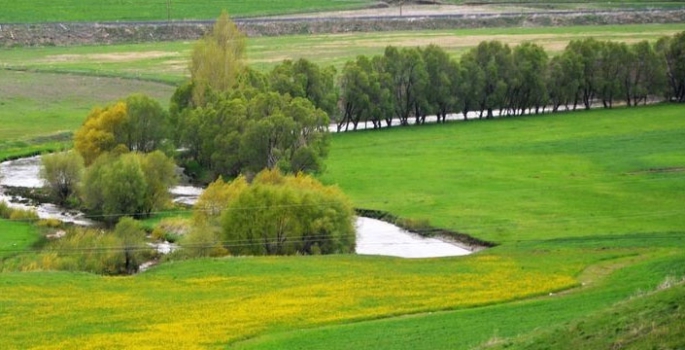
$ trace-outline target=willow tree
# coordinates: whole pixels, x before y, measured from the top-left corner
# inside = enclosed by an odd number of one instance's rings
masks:
[[[204,105],[205,95],[208,89],[220,92],[227,91],[236,84],[239,73],[243,70],[246,45],[245,36],[230,19],[227,12],[223,11],[210,32],[196,43],[193,49],[189,68],[194,89],[193,94],[193,101],[196,106]]]

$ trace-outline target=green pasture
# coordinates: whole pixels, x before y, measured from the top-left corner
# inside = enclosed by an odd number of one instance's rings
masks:
[[[597,110],[485,121],[456,122],[451,124],[398,128],[380,131],[366,131],[334,136],[326,172],[322,178],[325,182],[339,185],[355,202],[358,207],[386,210],[398,216],[429,220],[436,226],[471,234],[483,239],[502,243],[573,236],[608,235],[641,232],[668,232],[682,230],[685,190],[685,126],[682,105],[660,105],[634,109]]]
[[[590,266],[578,277],[586,283],[580,288],[569,293],[551,294],[537,298],[483,307],[435,313],[425,313],[407,316],[306,329],[298,329],[272,333],[246,340],[229,347],[233,349],[370,349],[406,350],[423,349],[489,349],[493,347],[511,349],[524,349],[611,348],[605,345],[618,336],[617,327],[611,328],[616,322],[618,310],[624,327],[644,324],[649,321],[657,321],[674,331],[667,335],[672,344],[682,344],[683,330],[681,320],[685,311],[681,308],[676,311],[671,307],[663,307],[662,298],[643,295],[653,291],[664,282],[673,279],[676,272],[683,276],[683,255],[671,254],[664,257],[653,257],[647,261],[632,258],[616,259]],[[667,300],[682,300],[685,291],[682,285],[668,292]],[[594,321],[593,327],[584,327],[585,332],[579,332],[572,326],[589,320]],[[644,349],[652,349],[659,341],[652,336]],[[642,245],[646,237],[635,237],[634,244]],[[646,313],[653,309],[657,310],[652,318],[644,319]],[[536,254],[537,249],[530,247],[519,251]],[[621,303],[631,303],[632,308],[621,307]],[[560,333],[567,334],[565,338],[553,338]],[[633,334],[633,338],[644,341],[639,334]],[[603,340],[602,346],[594,347],[598,340]],[[584,238],[583,241],[592,242],[594,238]],[[576,342],[563,342],[571,338]],[[577,254],[584,254],[580,249]]]
[[[513,46],[527,41],[540,44],[552,55],[563,50],[570,40],[593,37],[599,40],[612,40],[632,43],[643,40],[654,41],[661,37],[672,35],[685,29],[685,24],[651,24],[645,25],[584,26],[539,28],[494,28],[424,31],[302,35],[248,38],[247,58],[250,65],[258,69],[267,70],[286,59],[306,58],[322,65],[334,65],[339,68],[359,55],[381,55],[386,46],[416,47],[437,44],[456,57],[483,41],[495,39]],[[188,74],[187,66],[193,42],[157,42],[136,44],[91,46],[12,48],[0,51],[0,67],[50,72],[63,72],[101,76],[109,76],[165,82],[174,84],[183,80]]]
[[[680,281],[685,275],[685,233],[682,229],[685,157],[682,141],[685,134],[681,105],[661,105],[631,109],[602,110],[367,131],[334,135],[324,181],[338,184],[359,207],[388,210],[405,218],[429,218],[433,224],[498,242],[502,245],[466,257],[418,260],[356,256],[229,258],[166,263],[136,276],[117,278],[57,272],[4,273],[0,282],[1,342],[11,348],[127,348],[147,346],[194,348],[298,349],[337,348],[383,349],[486,348],[509,343],[521,347],[537,339],[552,345],[560,332],[573,339],[575,326],[587,321],[612,326],[612,310],[627,310],[626,328],[637,324],[644,310],[663,310],[662,301],[680,300],[682,286],[654,297],[650,296],[665,281]],[[676,313],[667,339],[680,339]]]
[[[244,17],[348,9],[364,7],[374,3],[368,0],[346,0],[342,1],[330,0],[247,0],[229,1],[155,0],[148,0],[136,1],[131,0],[113,1],[83,0],[62,0],[48,1],[44,0],[20,1],[0,0],[0,6],[3,10],[0,14],[0,23],[73,22],[132,21],[200,20],[216,18],[221,11],[225,10],[235,17]]]
[[[3,273],[0,283],[0,305],[5,311],[0,320],[3,331],[0,340],[10,348],[101,348],[178,347],[194,349],[223,348],[227,345],[255,349],[333,348],[390,349],[471,348],[495,338],[511,337],[581,319],[625,299],[653,290],[665,280],[685,275],[681,232],[661,236],[657,241],[651,235],[615,235],[616,245],[604,237],[585,237],[570,244],[565,241],[526,242],[500,247],[468,257],[435,259],[407,259],[343,256],[311,257],[276,257],[209,259],[169,263],[132,277],[110,277],[58,272]],[[533,287],[560,276],[574,276],[578,283],[576,288],[559,290],[540,289],[527,298],[511,301],[512,294],[529,276],[538,276],[529,281]],[[492,302],[466,301],[465,305],[451,301],[465,296],[479,298],[488,297]],[[39,321],[42,327],[30,327]],[[647,248],[645,242],[655,243]]]
[[[36,228],[24,222],[16,221],[12,221],[0,218],[0,264],[3,259],[20,253],[28,249],[39,240],[39,234]]]
[[[126,0],[119,1],[75,0],[58,0],[54,1],[38,0],[23,2],[0,0],[0,7],[4,9],[0,14],[0,23],[74,22],[131,21],[201,20],[214,18],[223,10],[227,10],[233,17],[247,17],[307,13],[311,12],[345,10],[369,7],[376,2],[368,0],[315,0],[311,1],[295,0],[274,0],[204,1],[200,2],[187,0],[144,0],[140,1]],[[506,5],[509,10],[520,3],[527,8],[552,9],[573,9],[658,8],[680,8],[685,4],[681,1],[645,1],[623,0],[609,2],[595,1],[506,1],[493,0],[481,1],[447,0],[444,4],[458,4],[493,5],[492,10],[497,12],[498,6]]]
[[[0,86],[0,158],[64,147],[62,143],[45,146],[47,136],[72,132],[79,126],[93,107],[105,105],[136,92],[146,93],[167,106],[175,85],[187,78],[187,62],[192,46],[192,42],[164,42],[154,43],[102,46],[12,48],[0,51]],[[499,40],[513,45],[525,41],[532,41],[542,45],[552,54],[562,50],[570,40],[591,36],[601,40],[619,40],[624,41],[651,40],[685,30],[684,24],[663,25],[595,26],[555,28],[522,28],[372,33],[249,38],[248,43],[248,61],[256,69],[267,70],[286,59],[306,58],[322,65],[335,65],[340,70],[346,61],[352,60],[358,55],[381,55],[386,45],[407,46],[425,46],[432,43],[442,46],[455,57],[485,40]]]
[[[82,124],[89,112],[96,106],[104,106],[133,93],[144,93],[158,100],[163,106],[167,107],[169,99],[175,88],[169,85],[121,78],[72,75],[52,73],[41,73],[0,70],[0,159],[49,150],[56,150],[69,146],[71,139],[71,133]]]

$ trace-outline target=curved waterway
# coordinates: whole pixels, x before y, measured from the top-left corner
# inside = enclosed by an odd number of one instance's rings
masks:
[[[357,245],[356,252],[361,255],[378,255],[408,258],[420,258],[458,256],[470,254],[470,250],[465,249],[449,242],[434,238],[425,238],[406,231],[394,225],[379,220],[362,217],[356,217],[356,223]],[[0,201],[6,201],[10,206],[25,209],[35,209],[41,218],[52,218],[81,225],[91,225],[95,223],[84,217],[83,213],[75,211],[68,211],[53,204],[45,203],[36,207],[27,205],[25,199],[17,197],[11,197],[4,194],[4,187],[10,186],[15,187],[36,188],[44,186],[39,176],[40,166],[40,156],[34,156],[0,163]],[[169,190],[175,202],[193,206],[204,189],[191,186],[177,186]]]

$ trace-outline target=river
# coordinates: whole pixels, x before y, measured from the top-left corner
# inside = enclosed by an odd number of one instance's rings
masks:
[[[375,255],[392,256],[406,258],[421,258],[469,255],[470,251],[449,242],[434,238],[425,238],[409,232],[391,224],[378,220],[362,217],[356,217],[356,228],[357,240],[356,253],[362,255]],[[86,218],[83,213],[76,211],[69,211],[49,203],[42,204],[36,207],[28,205],[26,199],[8,196],[4,192],[5,187],[9,186],[13,187],[36,188],[44,186],[39,176],[40,166],[40,156],[35,156],[0,163],[0,201],[6,201],[10,206],[26,209],[35,209],[40,218],[53,218],[80,225],[91,225],[95,223]],[[202,192],[202,188],[190,186],[177,186],[169,190],[175,202],[190,205],[194,204]]]

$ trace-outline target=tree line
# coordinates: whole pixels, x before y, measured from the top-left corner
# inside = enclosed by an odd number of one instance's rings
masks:
[[[372,123],[373,127],[391,126],[394,119],[407,126],[411,117],[416,124],[424,123],[427,116],[436,116],[438,122],[444,122],[449,114],[463,113],[466,119],[470,112],[478,112],[478,118],[492,118],[497,113],[508,116],[566,109],[591,108],[594,103],[609,109],[618,103],[635,106],[657,100],[685,102],[685,32],[669,37],[664,37],[653,43],[646,41],[630,44],[608,41],[601,41],[591,38],[571,41],[561,53],[551,58],[541,46],[533,43],[525,43],[512,48],[498,41],[486,41],[471,49],[457,60],[452,58],[439,46],[433,45],[423,48],[405,48],[387,47],[382,55],[370,57],[361,56],[345,64],[339,79],[340,111],[337,120],[338,130],[356,129],[359,123]]]

